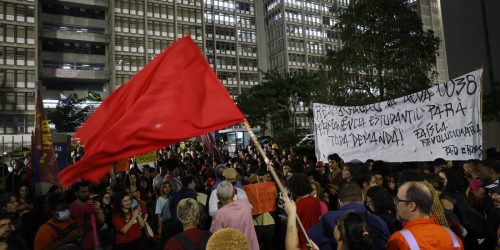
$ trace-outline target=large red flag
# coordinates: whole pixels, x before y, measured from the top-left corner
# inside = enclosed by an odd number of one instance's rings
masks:
[[[81,160],[64,170],[60,175],[60,183],[67,186],[81,178],[96,182],[110,169],[113,163],[125,158],[159,149],[186,139],[227,127],[242,121],[244,116],[234,103],[217,77],[195,44],[190,37],[184,37],[173,44],[154,59],[125,84],[109,95],[78,131],[75,135],[85,147],[85,154]]]

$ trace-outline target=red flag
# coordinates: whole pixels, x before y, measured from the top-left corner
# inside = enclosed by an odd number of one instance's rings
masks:
[[[204,150],[204,152],[208,154],[209,155],[214,157],[220,161],[222,160],[222,155],[216,146],[215,142],[211,134],[209,133],[205,134],[200,136],[203,144]]]
[[[184,37],[173,44],[154,59],[125,84],[110,94],[98,108],[75,134],[85,147],[84,157],[78,162],[67,168],[60,175],[60,183],[67,186],[81,178],[96,182],[110,169],[113,163],[125,158],[159,149],[186,139],[227,127],[242,121],[244,116],[234,103],[221,83],[195,44],[190,37]]]
[[[58,184],[57,176],[59,172],[51,135],[49,124],[43,105],[43,100],[39,86],[37,88],[36,118],[35,121],[35,131],[32,137],[32,150],[31,163],[36,173],[35,180],[38,182],[45,182],[54,184]]]

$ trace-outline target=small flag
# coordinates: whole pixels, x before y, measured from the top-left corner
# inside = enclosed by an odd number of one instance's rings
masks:
[[[43,106],[43,100],[39,86],[37,88],[36,116],[35,121],[35,131],[32,140],[32,164],[35,174],[35,182],[45,182],[54,184],[58,184],[58,171],[57,161],[51,135],[49,124],[45,110]]]
[[[102,101],[101,96],[97,93],[94,92],[90,90],[88,90],[88,95],[87,99],[91,101]]]

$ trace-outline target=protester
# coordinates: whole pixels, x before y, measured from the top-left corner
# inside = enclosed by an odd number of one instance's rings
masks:
[[[14,236],[12,232],[12,228],[13,226],[9,214],[4,212],[0,212],[0,242],[5,242],[6,246],[5,250],[6,249],[24,250],[28,250],[29,249],[24,239]]]
[[[224,168],[222,175],[224,180],[230,182],[236,189],[237,195],[237,199],[240,200],[248,200],[246,193],[243,189],[236,186],[237,182],[237,171],[233,168],[226,168],[225,170]],[[215,216],[219,208],[219,201],[216,194],[217,194],[217,188],[213,189],[213,190],[210,195],[209,202],[209,213],[211,217]],[[219,169],[221,168],[220,166]]]
[[[386,189],[382,187],[377,185],[372,187],[367,191],[365,199],[365,205],[369,212],[378,216],[383,219],[387,226],[390,234],[391,234],[400,229],[400,224],[397,220],[395,211],[394,206],[393,199]]]
[[[89,183],[84,181],[80,181],[73,185],[72,189],[78,199],[69,205],[70,212],[73,219],[79,227],[84,229],[85,233],[80,246],[84,249],[95,249],[99,247],[99,243],[97,235],[98,234],[97,225],[105,222],[105,217],[99,201],[97,201],[98,195],[95,201],[90,199],[89,188]]]
[[[440,226],[434,223],[430,216],[433,202],[432,195],[428,189],[423,183],[415,182],[407,182],[399,188],[395,201],[396,208],[398,217],[405,223],[402,230],[391,235],[387,244],[387,250],[398,249],[441,249],[445,250],[460,249],[464,249],[461,241],[457,235],[448,228]]]
[[[334,229],[334,237],[338,245],[337,249],[342,250],[367,250],[374,249],[373,243],[370,237],[369,228],[364,219],[363,215],[355,212],[349,212],[340,217]]]
[[[34,250],[41,250],[56,249],[64,246],[68,247],[80,245],[84,235],[84,229],[78,227],[78,226],[73,220],[70,215],[69,205],[64,194],[56,192],[47,198],[50,205],[50,210],[53,217],[39,228],[34,240]]]
[[[222,206],[213,219],[210,231],[213,233],[222,228],[232,228],[241,232],[248,241],[251,250],[258,250],[259,246],[255,230],[252,219],[251,207],[247,200],[233,200],[236,193],[232,184],[226,181],[222,181],[217,188],[217,195]]]
[[[116,195],[114,203],[114,214],[112,220],[115,231],[115,249],[124,250],[140,249],[143,245],[143,238],[141,232],[141,230],[145,225],[143,218],[142,218],[140,209],[136,201],[134,202],[128,192],[121,192]]]
[[[214,233],[209,239],[207,245],[207,250],[236,250],[234,249],[243,250],[247,250],[252,249],[249,243],[247,238],[239,231],[232,228],[223,228]]]
[[[159,189],[160,191],[160,195],[157,200],[156,203],[155,213],[157,221],[157,233],[163,238],[165,238],[168,231],[171,227],[172,221],[172,214],[170,209],[171,195],[171,187],[169,181],[161,184]]]
[[[205,250],[208,240],[210,236],[210,232],[200,230],[198,227],[200,220],[200,213],[199,206],[196,200],[191,198],[187,198],[180,201],[176,209],[178,218],[183,226],[183,232],[172,237],[167,243],[164,250],[187,250],[196,249]]]
[[[322,249],[336,249],[338,245],[333,235],[333,231],[338,219],[343,215],[351,211],[357,212],[365,216],[370,229],[370,236],[373,242],[375,249],[385,249],[387,240],[389,236],[389,232],[386,224],[379,216],[367,213],[367,211],[363,204],[363,195],[359,185],[353,182],[349,182],[342,185],[339,190],[339,211],[330,211],[319,220],[308,232],[309,235],[314,242]]]
[[[170,211],[172,214],[173,219],[171,231],[171,236],[182,232],[182,225],[178,219],[176,213],[176,209],[178,204],[182,199],[191,198],[196,200],[197,196],[195,190],[196,186],[195,177],[191,175],[188,175],[181,178],[182,188],[176,192],[173,196],[172,201],[170,204]]]
[[[311,195],[312,191],[312,187],[311,183],[309,179],[306,175],[302,174],[294,174],[290,179],[287,186],[293,196],[297,206],[297,214],[306,232],[315,224],[317,223],[321,215],[321,207],[319,199],[315,198]],[[301,233],[299,233],[299,240],[301,248],[305,247],[306,241],[304,235]]]

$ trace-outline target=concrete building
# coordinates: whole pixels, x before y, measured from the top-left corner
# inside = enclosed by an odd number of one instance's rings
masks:
[[[33,0],[23,1],[19,0],[15,1],[6,1],[0,1],[0,134],[18,134],[29,133],[33,130],[35,109],[35,82],[37,78],[37,67],[36,63],[37,45],[37,21],[36,23],[37,3]]]
[[[262,75],[259,70],[266,71],[272,69],[293,74],[303,69],[317,70],[321,59],[328,50],[336,50],[342,45],[334,26],[339,9],[347,7],[351,0],[267,0],[263,1],[243,0],[59,0],[22,1],[0,0],[0,77],[1,81],[0,134],[14,134],[31,133],[34,121],[34,84],[38,80],[42,89],[46,105],[55,106],[61,95],[76,94],[83,98],[91,91],[104,97],[135,74],[151,59],[176,39],[184,35],[190,35],[204,54],[216,73],[233,97],[261,82]],[[438,0],[422,0],[410,3],[423,18],[425,28],[431,28],[444,41]],[[307,118],[308,106],[303,103],[291,108],[296,112],[296,127],[299,132],[309,133],[312,122]],[[444,42],[440,47],[437,69],[440,75],[440,80],[448,78]]]

